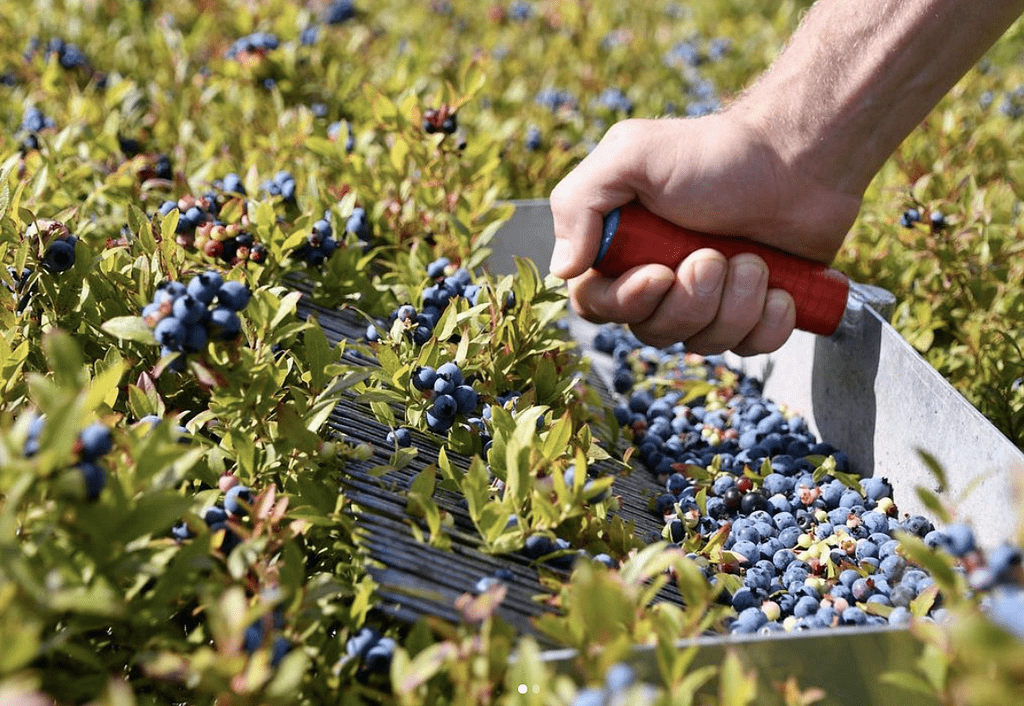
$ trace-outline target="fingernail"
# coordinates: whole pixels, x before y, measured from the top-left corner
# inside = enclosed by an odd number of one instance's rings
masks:
[[[696,263],[694,268],[695,280],[695,287],[698,293],[703,296],[709,296],[719,291],[723,284],[726,272],[726,263],[718,258],[708,258]]]
[[[731,285],[733,292],[741,297],[746,297],[758,291],[762,285],[767,276],[767,269],[763,264],[752,262],[742,262],[736,266],[733,279]]]
[[[768,296],[763,313],[763,324],[770,328],[777,328],[783,326],[788,322],[792,301],[790,297],[786,296]]]

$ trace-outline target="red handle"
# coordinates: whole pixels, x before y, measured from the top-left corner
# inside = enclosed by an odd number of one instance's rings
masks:
[[[797,256],[741,238],[712,236],[682,228],[652,213],[635,201],[618,209],[606,218],[604,240],[594,268],[605,276],[616,277],[641,264],[660,263],[674,269],[690,254],[701,248],[711,248],[729,257],[742,253],[755,253],[765,261],[769,269],[769,288],[783,288],[792,295],[796,304],[796,328],[820,335],[831,335],[839,325],[846,307],[850,281],[844,274],[819,262]]]

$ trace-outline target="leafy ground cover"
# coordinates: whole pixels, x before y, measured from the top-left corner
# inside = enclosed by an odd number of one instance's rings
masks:
[[[514,278],[486,272],[487,243],[509,211],[502,199],[545,195],[614,120],[630,115],[697,115],[714,110],[771,60],[804,4],[707,4],[432,3],[153,2],[36,2],[31,13],[12,2],[0,16],[0,295],[0,607],[0,694],[21,703],[584,703],[644,699],[688,704],[702,685],[707,700],[740,705],[757,699],[753,677],[734,654],[714,668],[691,669],[692,653],[672,650],[675,639],[734,624],[734,615],[708,580],[708,566],[664,547],[671,542],[723,558],[717,542],[699,543],[683,507],[666,526],[668,543],[645,545],[613,523],[612,476],[587,477],[624,440],[643,441],[639,426],[620,427],[584,380],[588,369],[559,325],[565,296],[525,261]],[[900,150],[877,180],[839,265],[860,279],[888,286],[902,298],[895,322],[913,344],[1015,440],[1021,439],[1021,310],[1016,141],[1022,107],[1017,35],[1012,32]],[[567,534],[595,557],[550,586],[549,601],[565,610],[541,623],[542,631],[586,652],[578,679],[554,675],[536,648],[493,615],[505,592],[499,575],[461,603],[463,623],[401,625],[380,616],[352,501],[337,489],[346,469],[380,452],[332,431],[327,419],[344,399],[394,430],[380,477],[404,468],[426,443],[438,456],[405,490],[423,543],[444,548],[447,525],[432,496],[437,487],[460,494],[487,551],[566,559]],[[892,675],[892,682],[951,701],[1004,703],[1020,680],[1020,643],[982,616],[966,583],[970,567],[907,536],[904,555],[930,570],[949,610],[966,616],[951,633],[924,619],[916,626],[929,656],[919,674]],[[636,642],[657,646],[662,684],[640,684],[616,661]],[[368,335],[336,339],[299,302],[359,315]],[[670,579],[685,598],[687,611],[649,602]],[[809,703],[820,695],[790,680],[780,690],[785,703]],[[842,484],[841,469],[821,455],[814,474]],[[721,457],[689,473],[706,484],[723,471]],[[708,422],[703,443],[740,442]],[[689,402],[724,393],[698,379]],[[639,380],[647,365],[635,352],[624,355]],[[745,475],[758,490],[769,468]],[[447,456],[466,458],[464,474]]]

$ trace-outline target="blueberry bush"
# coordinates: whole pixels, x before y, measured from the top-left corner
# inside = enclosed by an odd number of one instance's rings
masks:
[[[946,495],[920,490],[941,523],[901,514],[888,481],[849,475],[843,452],[811,434],[797,411],[762,396],[758,382],[678,347],[654,351],[613,326],[602,330],[592,345],[615,366],[612,403],[589,381],[590,366],[564,328],[565,292],[525,259],[511,276],[489,271],[487,245],[511,211],[504,199],[544,196],[617,119],[629,116],[698,116],[715,110],[770,62],[807,2],[740,3],[487,2],[214,1],[37,2],[34,11],[0,0],[0,643],[0,704],[465,704],[758,703],[768,695],[736,651],[715,665],[697,666],[682,637],[907,625],[925,650],[918,668],[880,675],[889,685],[945,703],[1013,703],[1024,680],[1021,551],[1009,545],[982,550]],[[1014,29],[906,142],[877,178],[838,264],[857,278],[886,286],[901,298],[894,322],[913,345],[1019,445],[1024,439],[1017,139],[1024,114],[1019,32]],[[458,496],[480,546],[493,557],[523,556],[539,574],[548,611],[525,636],[496,615],[514,576],[500,568],[455,602],[461,621],[402,622],[382,611],[357,506],[343,482],[351,468],[371,465],[382,486],[425,454],[432,460],[399,492],[418,543],[444,552],[453,529],[438,493]],[[386,451],[338,432],[330,417],[342,406],[389,428]],[[559,673],[541,657],[541,640],[580,650],[573,674]],[[772,694],[786,704],[813,704],[827,695],[788,678]],[[644,534],[618,515],[625,503],[642,504],[658,530]],[[318,310],[359,318],[361,335],[338,337]],[[641,677],[628,662],[637,645],[654,649],[657,675]],[[635,476],[658,491],[624,498],[615,483]]]

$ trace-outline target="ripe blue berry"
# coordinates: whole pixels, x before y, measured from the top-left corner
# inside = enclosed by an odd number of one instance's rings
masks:
[[[75,251],[74,242],[70,238],[55,240],[51,242],[44,253],[42,264],[43,268],[49,272],[54,274],[63,272],[74,266],[75,262]]]
[[[437,373],[435,369],[429,366],[422,366],[412,370],[411,380],[412,384],[415,389],[423,391],[428,390],[432,390],[437,377]]]
[[[203,320],[208,312],[205,304],[190,295],[185,295],[175,299],[172,308],[173,316],[183,324],[188,325],[194,324]]]
[[[240,334],[241,330],[241,323],[239,318],[234,311],[225,307],[216,307],[210,314],[209,325],[210,331],[217,340],[225,341],[232,340]]]
[[[82,473],[85,485],[86,498],[90,500],[94,500],[98,498],[106,483],[106,473],[102,467],[92,461],[83,461],[76,466]]]
[[[243,516],[247,515],[249,511],[248,507],[251,505],[253,498],[251,489],[243,485],[237,485],[230,489],[225,495],[224,504],[224,508],[228,514],[235,516]]]
[[[217,300],[221,306],[237,312],[245,308],[249,301],[250,297],[250,293],[248,288],[244,283],[236,281],[226,281],[217,289]]]
[[[110,452],[113,446],[113,438],[109,429],[104,424],[96,423],[90,425],[81,431],[78,438],[81,443],[81,458],[86,461],[94,461],[99,457]]]
[[[160,346],[174,350],[180,349],[187,332],[185,325],[177,318],[173,316],[167,316],[160,320],[154,329],[154,337]]]
[[[205,305],[209,305],[217,295],[219,289],[223,283],[223,279],[221,275],[215,271],[210,270],[206,272],[198,274],[191,280],[187,286],[187,293],[199,302]]]

